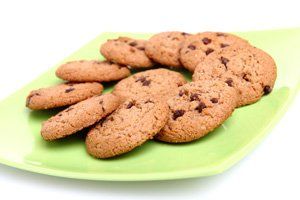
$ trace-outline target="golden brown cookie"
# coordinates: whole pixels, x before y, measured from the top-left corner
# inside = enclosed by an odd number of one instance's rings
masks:
[[[165,98],[169,97],[178,87],[186,83],[186,81],[180,73],[176,72],[166,69],[161,68],[159,69],[155,69],[137,73],[127,78],[122,80],[118,83],[115,86],[113,93],[118,96],[123,100],[139,95],[140,96],[154,96],[152,95],[159,96]]]
[[[146,140],[152,139],[155,134],[159,132],[166,122],[168,114],[168,108],[165,102],[155,98],[147,97],[143,98],[129,99],[125,102],[113,113],[93,128],[88,134],[86,140],[86,145],[88,153],[97,158],[107,158],[126,153],[148,141]]]
[[[182,32],[177,32],[173,31],[175,32],[164,32],[156,34],[150,38],[146,46],[145,53],[146,51],[147,56],[154,60],[156,62],[166,66],[174,67],[178,68],[182,66],[179,59],[180,55],[179,53],[182,45],[186,38],[189,34]]]
[[[67,81],[78,82],[106,82],[119,80],[124,78],[130,75],[130,70],[124,65],[115,64],[111,62],[107,61],[85,60],[81,60],[79,61],[74,61],[68,62],[60,66],[56,71],[56,76],[62,79]]]
[[[265,94],[269,94],[273,89],[277,74],[276,65],[272,57],[265,52],[257,48],[249,46],[245,47],[240,47],[232,47],[226,48],[219,52],[214,53],[210,56],[206,58],[203,62],[199,63],[193,75],[193,81],[197,81],[213,79],[217,79],[221,80],[237,90],[238,96],[238,101],[237,106],[241,106],[253,103],[257,101]]]
[[[103,90],[103,86],[99,83],[64,83],[58,85],[31,91],[26,100],[26,106],[33,110],[39,110],[48,109],[65,106],[71,105],[91,97],[95,95],[101,94]]]
[[[235,35],[227,33],[213,32],[204,32],[193,35],[188,36],[182,46],[180,53],[180,60],[183,66],[190,71],[193,72],[199,62],[203,60],[207,56],[213,52],[217,52],[225,48],[229,47],[233,45],[238,45],[240,46],[249,45],[247,41]]]
[[[159,140],[171,143],[180,143],[189,142],[201,138],[222,124],[232,113],[236,105],[237,96],[236,95],[236,91],[225,83],[221,81],[213,80],[207,80],[209,81],[195,82],[188,83],[179,88],[177,94],[168,100],[168,106],[171,111],[166,124],[162,130],[154,137]]]
[[[47,120],[48,121],[43,122],[41,132],[42,137],[46,140],[53,140],[65,137],[81,130],[94,124],[106,116],[111,113],[116,109],[117,109],[120,103],[119,98],[112,94],[105,94],[103,95],[95,96],[71,106],[63,111],[54,116]]]
[[[151,59],[148,58],[145,53],[145,43],[148,41],[142,40],[138,40],[126,37],[120,37],[118,38],[113,40],[109,40],[101,46],[100,51],[103,56],[108,60],[112,62],[120,64],[129,66],[132,68],[149,68],[153,66],[154,64]]]

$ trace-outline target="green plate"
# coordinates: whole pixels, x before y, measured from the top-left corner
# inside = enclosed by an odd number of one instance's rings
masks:
[[[280,30],[239,33],[237,34],[247,39],[254,45],[270,53],[276,61],[278,68],[278,78],[273,92],[255,104],[237,109],[232,116],[220,127],[205,137],[197,141],[187,144],[174,145],[150,141],[129,153],[113,159],[105,160],[98,160],[93,158],[86,153],[84,142],[85,131],[55,142],[45,142],[39,134],[41,123],[58,111],[30,111],[24,107],[26,97],[29,91],[36,88],[48,86],[60,82],[54,75],[55,66],[38,78],[0,103],[0,162],[7,165],[26,170],[45,174],[72,178],[98,180],[130,181],[145,180],[157,180],[176,179],[214,175],[220,173],[234,165],[254,148],[271,129],[284,114],[300,87],[300,61],[299,57],[300,47],[300,29],[291,29],[287,30]],[[103,59],[99,54],[99,47],[105,40],[123,35],[139,38],[147,38],[152,34],[104,33],[80,49],[62,62],[79,59]],[[107,85],[106,92],[111,89],[112,84]]]

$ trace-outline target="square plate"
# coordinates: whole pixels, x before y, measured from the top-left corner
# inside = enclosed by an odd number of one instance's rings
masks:
[[[113,159],[103,160],[94,159],[86,153],[84,142],[84,131],[64,139],[53,142],[45,142],[40,135],[40,123],[58,111],[31,111],[24,106],[26,97],[30,90],[55,84],[61,82],[54,76],[55,66],[35,80],[0,103],[0,163],[29,171],[51,175],[80,179],[126,181],[149,180],[161,180],[208,176],[220,173],[229,168],[250,152],[271,129],[282,116],[300,88],[300,61],[299,57],[300,47],[300,29],[281,30],[238,33],[237,34],[247,39],[254,45],[265,50],[272,55],[278,65],[278,78],[273,92],[269,95],[264,97],[258,102],[252,105],[236,109],[233,115],[221,126],[205,137],[192,143],[176,145],[150,141],[129,153]],[[152,34],[104,33],[58,64],[71,60],[84,59],[103,59],[99,53],[99,46],[108,39],[120,36],[126,36],[140,38],[149,38]],[[112,89],[113,84],[106,84],[106,93]],[[190,76],[186,71],[184,75]]]

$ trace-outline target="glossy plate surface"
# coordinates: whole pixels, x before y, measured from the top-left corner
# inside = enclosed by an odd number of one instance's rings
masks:
[[[278,121],[287,109],[300,87],[300,61],[299,57],[300,47],[300,29],[291,29],[287,30],[280,30],[239,33],[237,34],[247,39],[254,45],[265,50],[274,57],[278,67],[278,78],[273,92],[255,104],[237,109],[231,118],[209,135],[193,143],[177,145],[168,144],[151,141],[129,153],[114,159],[104,160],[98,160],[93,158],[86,153],[84,142],[84,132],[55,142],[45,142],[40,135],[41,122],[58,111],[30,111],[24,107],[26,96],[30,90],[51,85],[60,82],[54,75],[56,66],[23,88],[7,98],[0,103],[0,163],[22,169],[45,174],[72,178],[98,180],[130,181],[145,180],[161,180],[208,176],[223,172],[248,154],[262,139]],[[80,59],[103,59],[99,53],[99,46],[107,39],[125,35],[138,38],[147,38],[152,34],[104,33],[58,64],[68,61]],[[113,84],[107,85],[106,92],[111,90]],[[186,72],[186,76],[190,77]]]

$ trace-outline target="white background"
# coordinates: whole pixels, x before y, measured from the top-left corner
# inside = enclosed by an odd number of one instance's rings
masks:
[[[3,98],[67,56],[100,33],[106,31],[152,32],[169,30],[194,31],[194,32],[208,30],[231,31],[293,27],[300,27],[300,15],[299,6],[294,2],[286,0],[277,2],[273,1],[252,0],[248,1],[191,1],[187,0],[175,1],[123,1],[116,1],[110,0],[102,1],[6,1],[0,0],[0,98]],[[0,165],[0,193],[1,199],[31,197],[35,199],[45,199],[66,198],[79,199],[86,197],[93,199],[147,199],[154,198],[187,199],[279,199],[300,199],[299,185],[300,173],[299,155],[300,149],[299,113],[300,109],[300,94],[285,116],[262,143],[253,152],[234,167],[223,174],[211,177],[174,181],[150,182],[103,182],[74,180],[41,175],[23,171]]]

